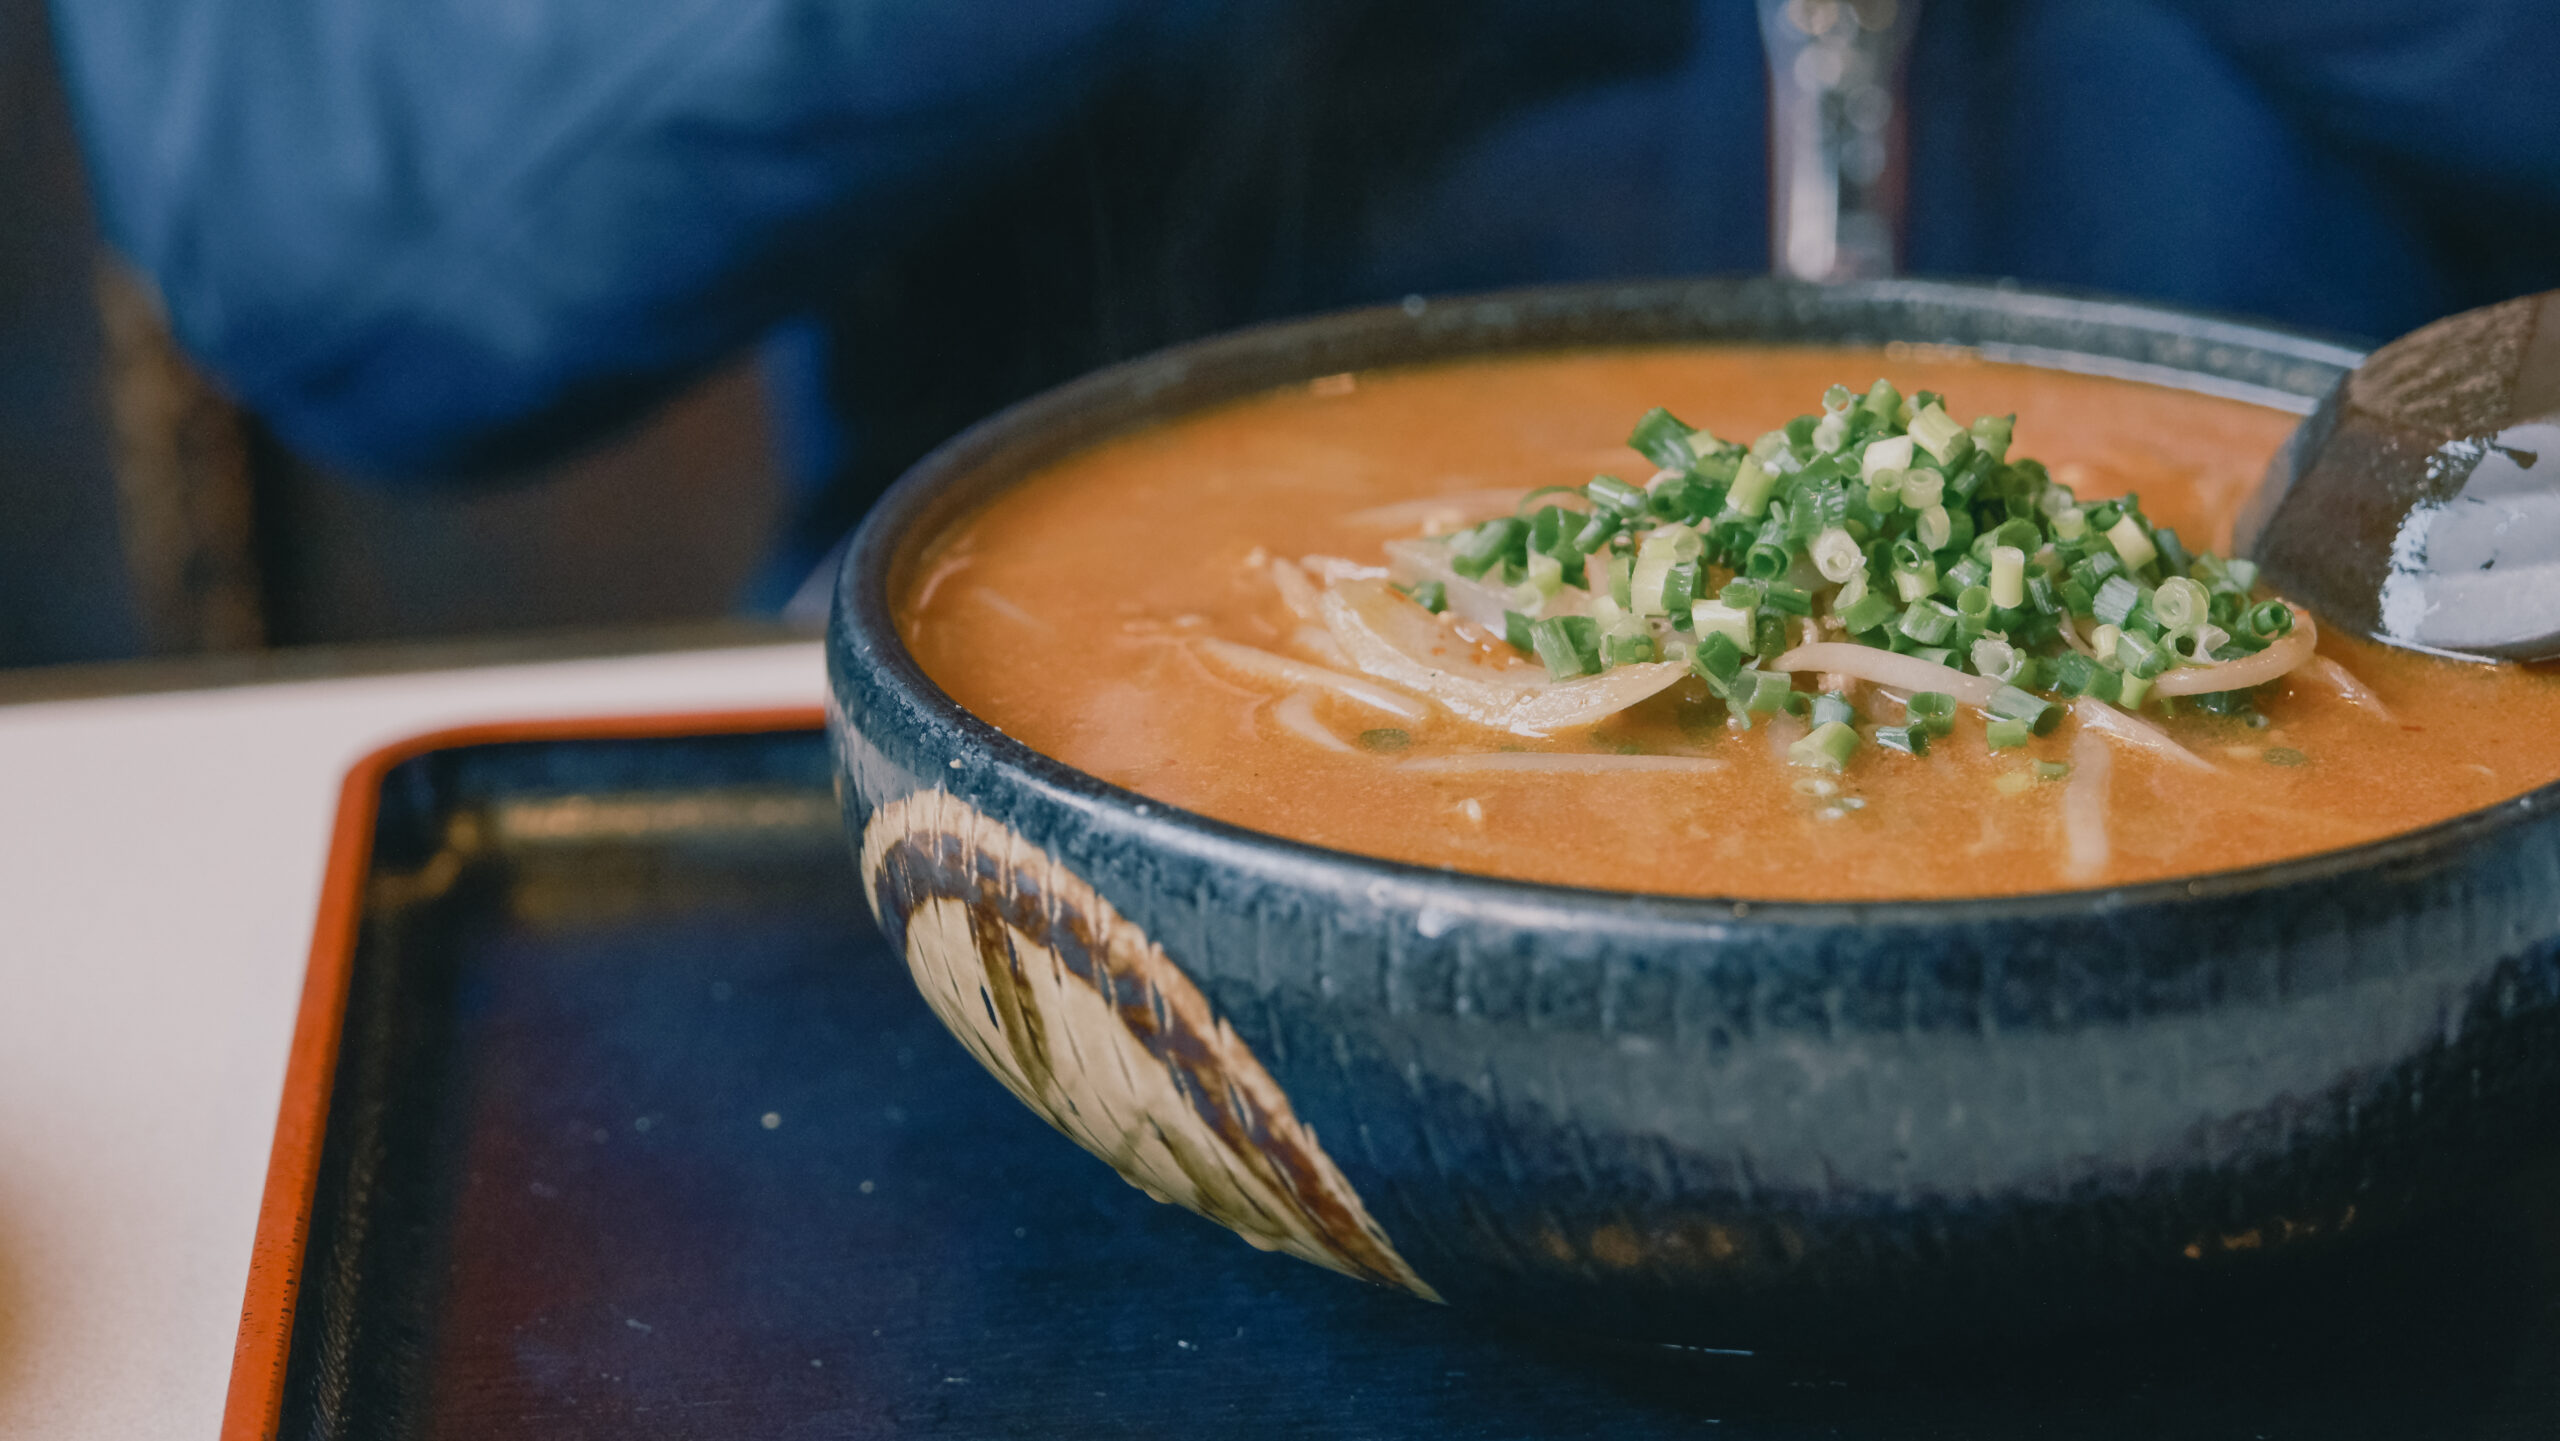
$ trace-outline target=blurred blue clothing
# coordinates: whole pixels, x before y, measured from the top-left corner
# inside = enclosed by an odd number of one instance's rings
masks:
[[[1250,320],[1403,295],[1558,279],[1765,267],[1765,85],[1751,0],[1403,0],[1064,0],[1005,6],[924,0],[60,0],[55,21],[108,235],[159,283],[179,337],[295,447],[388,478],[503,471],[595,438],[739,346],[787,326],[778,369],[802,395],[790,448],[813,485],[796,554],[824,542],[925,447],[1007,401],[1105,361]],[[2374,337],[2520,290],[2560,286],[2559,29],[2536,0],[1925,0],[1907,88],[1913,162],[1906,267],[2101,288]]]

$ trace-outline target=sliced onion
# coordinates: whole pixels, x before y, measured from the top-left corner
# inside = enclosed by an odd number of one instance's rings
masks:
[[[1285,559],[1275,558],[1268,562],[1268,571],[1283,602],[1291,612],[1302,619],[1312,621],[1317,619],[1315,586],[1299,566]]]
[[[2313,657],[2317,637],[2316,626],[2308,612],[2294,606],[2295,623],[2291,631],[2254,654],[2214,665],[2171,669],[2154,681],[2153,695],[2174,696],[2213,693],[2250,688],[2272,681],[2307,664]]]
[[[2397,719],[2380,697],[2337,661],[2326,657],[2315,657],[2311,664],[2296,672],[2299,676],[2315,680],[2324,685],[2348,703],[2365,710],[2383,721],[2391,722]]]
[[[1301,558],[1300,565],[1329,584],[1351,579],[1384,579],[1389,573],[1385,567],[1368,565],[1342,557],[1319,554],[1311,554]]]
[[[2111,852],[2107,807],[2113,757],[2111,749],[2095,729],[2083,727],[2072,746],[2072,771],[2061,803],[2065,843],[2064,874],[2075,882],[2093,880],[2106,868]]]
[[[1909,692],[1938,691],[1979,708],[1988,706],[2000,683],[1920,658],[1854,642],[1805,643],[1780,655],[1772,664],[1775,669],[1792,672],[1813,671],[1848,676]]]
[[[1498,636],[1504,632],[1504,614],[1512,605],[1503,589],[1459,576],[1449,564],[1447,545],[1425,540],[1389,541],[1384,549],[1389,560],[1389,576],[1395,583],[1409,587],[1434,580],[1442,585],[1448,611]]]
[[[1313,711],[1314,692],[1304,689],[1290,691],[1272,706],[1272,715],[1282,728],[1326,750],[1343,753],[1357,753],[1355,749],[1322,725]]]
[[[2098,658],[2093,645],[2079,634],[2075,618],[2067,612],[2057,617],[2059,632],[2068,646],[2082,655],[2094,659]]]
[[[1399,531],[1427,528],[1436,522],[1450,526],[1474,523],[1514,513],[1523,492],[1516,488],[1471,490],[1387,504],[1356,511],[1342,517],[1345,523],[1362,528]]]
[[[1417,699],[1365,679],[1215,637],[1204,637],[1193,642],[1196,653],[1214,668],[1252,682],[1289,689],[1310,688],[1334,693],[1403,720],[1418,721],[1428,717],[1430,709]]]
[[[1467,774],[1514,773],[1618,774],[1664,772],[1699,774],[1724,769],[1724,762],[1707,757],[1535,752],[1497,752],[1434,757],[1404,762],[1401,768],[1410,772]]]
[[[1470,721],[1528,736],[1589,724],[1638,703],[1677,682],[1688,671],[1675,661],[1618,666],[1593,677],[1557,682],[1531,667],[1498,667],[1457,648],[1455,637],[1419,608],[1378,581],[1354,579],[1330,587],[1319,597],[1327,628],[1360,671],[1423,694]]]
[[[1291,637],[1292,643],[1317,662],[1337,670],[1348,670],[1354,668],[1329,631],[1317,623],[1297,627]]]
[[[2095,697],[2084,696],[2070,702],[2072,713],[2079,722],[2083,733],[2094,733],[2181,765],[2209,771],[2213,769],[2211,764],[2179,744],[2163,730],[2153,724]]]
[[[1326,588],[1319,596],[1319,610],[1330,636],[1351,656],[1355,667],[1377,676],[1384,673],[1372,668],[1373,653],[1381,647],[1424,671],[1446,672],[1460,683],[1485,687],[1488,700],[1505,704],[1550,683],[1544,670],[1533,665],[1505,665],[1485,660],[1426,611],[1377,581],[1353,581]]]

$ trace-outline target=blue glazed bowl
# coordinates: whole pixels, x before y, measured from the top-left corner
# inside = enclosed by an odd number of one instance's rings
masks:
[[[2373,845],[2254,869],[2103,891],[1910,903],[1761,903],[1609,893],[1443,873],[1278,840],[1164,806],[1036,754],[960,709],[916,667],[891,618],[925,543],[1035,468],[1125,428],[1319,374],[1504,351],[1696,341],[1962,344],[1999,360],[2110,373],[2307,410],[2357,355],[2307,338],[2177,312],[1989,286],[1894,281],[1823,289],[1755,279],[1541,290],[1348,314],[1224,336],[1101,372],[1004,412],[921,462],[867,518],[840,577],[828,650],[839,790],[874,912],[954,1035],[1025,1102],[1147,1191],[1229,1225],[1250,1242],[1432,1298],[1621,1335],[1753,1348],[2049,1326],[2155,1307],[2352,1256],[2510,1171],[2560,1111],[2560,787]]]

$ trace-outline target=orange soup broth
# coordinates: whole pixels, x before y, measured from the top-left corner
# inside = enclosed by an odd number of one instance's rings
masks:
[[[1284,606],[1262,558],[1332,555],[1378,565],[1385,540],[1418,532],[1415,516],[1363,517],[1397,501],[1585,482],[1597,471],[1642,481],[1651,468],[1619,440],[1657,403],[1720,435],[1747,440],[1805,410],[1833,382],[1943,391],[1954,414],[2017,413],[2012,455],[2040,458],[2085,500],[2137,492],[2146,513],[2197,547],[2227,551],[2231,513],[2296,419],[2261,407],[2125,382],[1996,364],[1932,348],[1849,350],[1696,347],[1573,353],[1380,372],[1242,401],[1119,437],[1035,475],[938,541],[901,609],[902,635],[925,670],[958,703],[1034,749],[1130,790],[1239,826],[1371,856],[1503,877],[1612,889],[1764,899],[1935,897],[2016,893],[2186,876],[2316,853],[2422,826],[2517,794],[2560,776],[2560,686],[2542,669],[2443,662],[2324,632],[2318,646],[2380,697],[2386,717],[2298,676],[2266,694],[2264,728],[2189,711],[2162,724],[2211,768],[2200,771],[2116,747],[2104,798],[2109,857],[2097,872],[2065,870],[2061,780],[2036,778],[2033,762],[2069,759],[2075,721],[2021,749],[1991,752],[1971,711],[1922,759],[1864,744],[1830,783],[1785,761],[1798,721],[1735,730],[1696,680],[1588,729],[1529,739],[1440,717],[1410,726],[1325,695],[1314,717],[1350,750],[1330,750],[1275,716],[1276,694],[1213,671],[1190,642],[1209,635],[1288,654],[1301,621]],[[1436,774],[1408,768],[1416,758],[1511,749],[1658,753],[1720,760],[1702,773]],[[1855,698],[1868,725],[1901,718],[1870,686]]]

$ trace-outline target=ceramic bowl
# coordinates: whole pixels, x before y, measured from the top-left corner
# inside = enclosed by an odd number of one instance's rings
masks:
[[[1423,1297],[1617,1334],[1747,1348],[2072,1323],[2347,1254],[2478,1190],[2551,1126],[2560,1089],[2560,787],[2357,849],[2189,880],[2001,899],[1829,904],[1657,898],[1458,875],[1319,849],[1172,809],[1038,755],[960,709],[916,667],[891,620],[921,547],[955,519],[1046,462],[1129,427],[1324,373],[1496,352],[1683,341],[1957,344],[2023,364],[2103,372],[2307,410],[2357,356],[2320,340],[2168,310],[1990,286],[1897,281],[1821,289],[1757,279],[1549,289],[1353,313],[1227,335],[1103,371],[1008,410],[926,458],[868,516],[841,572],[828,650],[840,795],[873,910],[952,1033],[1028,1105],[1146,1191],[1231,1227],[1248,1241]]]

